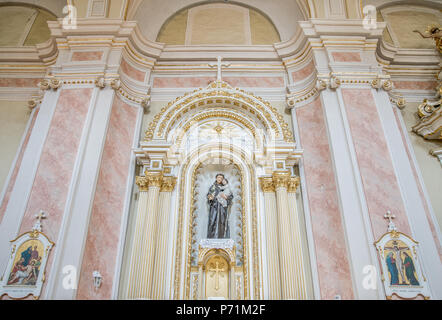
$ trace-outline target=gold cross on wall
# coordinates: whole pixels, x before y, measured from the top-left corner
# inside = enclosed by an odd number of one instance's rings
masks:
[[[223,269],[225,268],[219,268],[219,263],[217,260],[215,263],[215,268],[209,268],[208,270],[209,272],[213,272],[211,276],[212,278],[215,274],[215,289],[216,291],[219,290],[219,273],[225,270]]]

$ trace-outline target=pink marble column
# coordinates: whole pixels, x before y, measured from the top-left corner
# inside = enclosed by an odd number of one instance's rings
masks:
[[[321,299],[332,299],[338,294],[344,299],[350,299],[354,298],[348,254],[345,241],[343,223],[338,203],[338,195],[326,129],[322,106],[319,98],[303,107],[295,109],[299,128],[300,142],[304,151],[303,160],[314,242],[320,289]]]
[[[20,228],[19,234],[30,231],[35,222],[35,214],[41,210],[47,212],[47,217],[43,222],[43,231],[52,241],[56,242],[58,238],[74,166],[91,98],[92,89],[62,89],[57,104],[43,148],[40,159],[36,159],[39,163],[27,205]],[[54,255],[52,251],[46,266],[46,279],[49,276]],[[44,283],[42,293],[45,289],[46,283]]]
[[[404,204],[384,133],[376,106],[374,98],[370,89],[342,89],[342,93],[351,133],[356,153],[357,160],[362,180],[365,198],[367,203],[369,215],[375,240],[381,237],[387,230],[387,222],[384,218],[384,215],[388,209],[396,216],[395,223],[399,231],[410,234],[410,229],[406,215]]]
[[[42,152],[27,206],[20,229],[20,233],[30,230],[35,222],[34,215],[41,209],[47,212],[48,217],[43,224],[44,231],[54,242],[57,238],[60,224],[63,217],[64,207],[75,161],[92,93],[92,89],[63,89],[61,93],[52,119],[50,127]]]
[[[133,141],[137,117],[137,109],[125,103],[117,96],[112,107],[109,126],[106,137],[97,185],[94,198],[81,270],[79,274],[79,282],[77,294],[77,299],[111,299],[113,280],[116,268],[116,261],[124,203]],[[93,287],[92,274],[94,270],[98,270],[103,276],[102,285],[98,291]]]

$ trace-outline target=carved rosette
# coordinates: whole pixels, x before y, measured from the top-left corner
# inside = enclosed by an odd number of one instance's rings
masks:
[[[44,79],[38,84],[38,85],[40,89],[44,91],[47,90],[51,89],[56,90],[62,86],[62,81],[54,77],[49,77]]]

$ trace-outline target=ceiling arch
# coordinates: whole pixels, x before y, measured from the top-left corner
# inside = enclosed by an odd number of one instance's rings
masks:
[[[170,0],[166,1],[160,0],[146,0],[135,2],[128,12],[127,19],[137,21],[142,34],[147,39],[151,41],[156,40],[162,26],[168,19],[184,9],[205,4],[224,3],[224,1],[215,1],[175,0]],[[274,25],[280,36],[280,41],[287,41],[295,34],[299,27],[297,21],[303,21],[308,18],[296,0],[274,0],[270,1],[252,0],[235,0],[227,3],[250,8],[265,15]],[[146,19],[147,15],[150,19]]]
[[[0,30],[3,30],[0,34],[0,46],[14,47],[29,46],[33,46],[39,43],[43,43],[49,39],[51,34],[47,24],[48,21],[52,21],[57,19],[56,15],[44,8],[29,3],[13,2],[6,3],[4,2],[0,2]]]

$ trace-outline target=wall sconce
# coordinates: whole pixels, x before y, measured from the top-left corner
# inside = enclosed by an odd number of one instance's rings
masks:
[[[97,289],[101,286],[102,280],[102,276],[99,271],[93,271],[93,280],[95,289]]]

